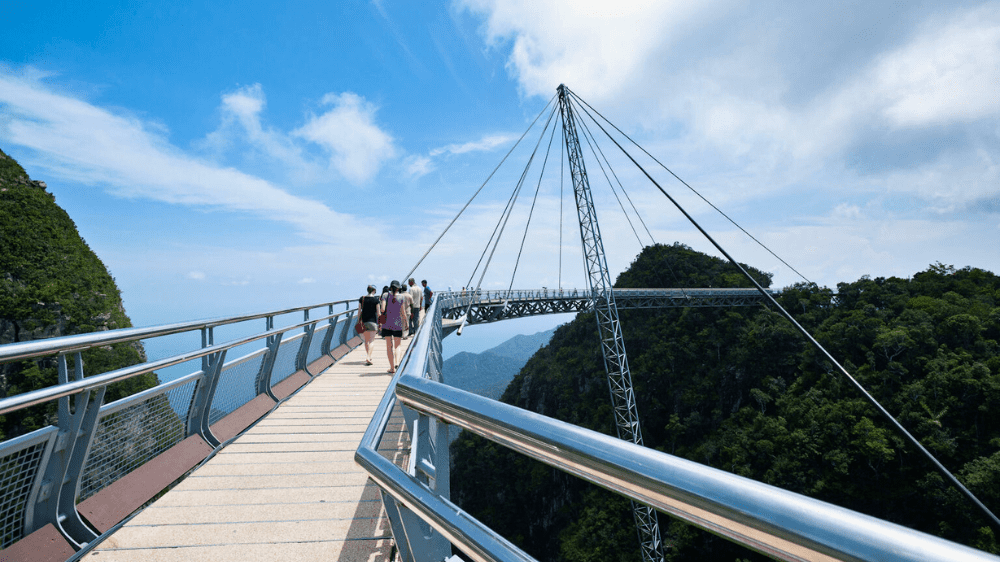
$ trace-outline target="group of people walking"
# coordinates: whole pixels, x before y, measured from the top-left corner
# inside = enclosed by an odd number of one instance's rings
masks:
[[[376,289],[374,285],[368,285],[366,294],[359,299],[358,316],[363,326],[363,336],[366,354],[365,365],[373,365],[372,356],[375,337],[380,334],[386,341],[386,351],[389,362],[388,373],[395,373],[398,349],[406,331],[405,338],[412,337],[419,327],[421,310],[426,310],[430,305],[433,294],[425,279],[421,283],[422,287],[417,286],[414,279],[410,278],[405,289],[399,281],[392,281],[389,286],[384,287],[380,297],[376,297]]]

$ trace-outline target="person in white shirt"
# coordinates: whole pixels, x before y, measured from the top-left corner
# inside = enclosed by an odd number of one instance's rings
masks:
[[[414,278],[410,278],[408,281],[409,288],[408,289],[411,299],[411,307],[410,312],[408,337],[412,337],[416,332],[419,326],[420,316],[420,312],[423,307],[423,292],[422,287],[417,286]]]

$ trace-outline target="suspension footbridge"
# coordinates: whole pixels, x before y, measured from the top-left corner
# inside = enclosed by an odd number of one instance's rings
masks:
[[[358,303],[352,299],[217,319],[76,335],[0,346],[0,363],[54,357],[60,374],[58,385],[0,399],[0,415],[38,407],[53,409],[53,424],[0,443],[0,561],[309,560],[439,562],[535,559],[451,502],[450,426],[455,426],[631,499],[644,561],[664,559],[658,519],[663,513],[781,560],[999,560],[985,552],[644,447],[618,310],[693,307],[773,306],[801,330],[773,296],[719,245],[718,250],[751,281],[754,288],[613,289],[579,139],[594,141],[588,129],[576,129],[580,101],[562,86],[548,120],[558,113],[572,176],[587,282],[587,288],[483,291],[479,289],[526,173],[522,176],[483,255],[480,279],[470,290],[437,293],[394,374],[376,351],[374,365],[365,365],[354,330]],[[443,339],[467,326],[530,316],[590,312],[597,324],[618,437],[605,435],[442,385]],[[107,372],[86,372],[82,354],[88,349],[181,335],[200,335],[201,344],[168,357]],[[104,400],[110,385],[167,369],[183,374],[116,402]],[[828,360],[856,383],[829,353]],[[715,244],[682,207],[677,208]],[[827,353],[803,328],[803,335]]]
[[[480,294],[443,293],[436,298],[417,335],[407,343],[399,372],[390,376],[377,352],[374,365],[365,367],[359,338],[353,337],[354,309],[316,316],[346,302],[182,325],[121,330],[4,346],[0,351],[2,360],[57,354],[72,357],[88,347],[190,331],[205,333],[234,322],[254,322],[311,311],[314,318],[221,344],[210,343],[178,357],[70,381],[59,386],[0,400],[0,412],[52,400],[77,402],[64,427],[52,426],[2,443],[0,458],[8,473],[4,498],[4,560],[321,560],[446,560],[455,548],[461,560],[532,560],[529,556],[449,503],[447,425],[453,424],[779,558],[813,560],[996,560],[990,555],[931,536],[504,405],[440,384],[445,319],[474,305],[488,310],[501,296],[511,310],[535,310],[539,301],[576,301],[584,291],[565,291],[561,296],[540,290]],[[204,357],[207,368],[115,403],[84,405],[120,378],[174,364],[199,365]],[[737,290],[689,292],[689,299],[732,298]],[[226,360],[225,353],[257,341],[260,350]],[[199,389],[212,389],[207,407],[198,407]],[[754,300],[752,291],[742,290],[747,305]],[[180,482],[160,496],[162,490],[178,478]]]

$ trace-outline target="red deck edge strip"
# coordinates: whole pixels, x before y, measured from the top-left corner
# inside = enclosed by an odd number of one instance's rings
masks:
[[[204,459],[213,450],[200,436],[195,435],[189,437],[165,451],[78,505],[78,510],[83,517],[101,533],[106,532]]]
[[[75,553],[74,549],[54,526],[50,523],[32,533],[0,551],[0,562],[63,562]]]
[[[212,432],[220,441],[224,442],[238,434],[271,410],[276,402],[263,393],[246,404],[237,409],[210,427]]]

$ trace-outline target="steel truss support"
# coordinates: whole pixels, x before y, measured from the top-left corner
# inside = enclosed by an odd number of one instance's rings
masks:
[[[642,445],[642,436],[619,318],[594,205],[577,134],[574,115],[564,85],[559,85],[558,92],[566,147],[577,209],[591,301],[598,327],[609,385],[617,432],[620,439]],[[664,558],[656,511],[648,506],[633,502],[633,512],[637,526],[643,558],[647,562],[661,562]]]
[[[472,303],[443,309],[443,318],[456,320],[466,314],[468,324],[479,324],[537,315],[584,312],[592,311],[593,303],[589,293],[573,291],[547,293],[539,291],[514,291],[490,292],[476,296]],[[617,309],[654,309],[671,308],[760,306],[765,298],[755,289],[676,289],[616,289],[614,298]]]

